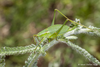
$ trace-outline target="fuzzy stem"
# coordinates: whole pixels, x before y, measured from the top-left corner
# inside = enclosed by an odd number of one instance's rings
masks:
[[[11,47],[13,48],[9,47],[4,47],[0,49],[0,56],[11,55],[13,55],[18,54],[16,55],[21,54],[33,52],[33,50],[37,47],[33,44],[25,47]]]
[[[84,56],[90,61],[97,65],[100,65],[100,62],[89,53],[84,49],[80,47],[79,46],[74,44],[69,41],[68,42],[64,41],[60,41],[64,43],[65,43],[73,49],[78,52]]]

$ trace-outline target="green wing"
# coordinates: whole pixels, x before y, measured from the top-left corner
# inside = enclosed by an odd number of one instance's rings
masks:
[[[49,38],[53,38],[49,36],[53,35],[52,34],[59,30],[62,26],[61,24],[55,24],[57,25],[53,25],[45,29],[37,34],[37,36]],[[70,26],[64,25],[62,29],[59,31],[58,35],[61,34],[66,33],[64,32],[68,32],[66,31],[70,28],[68,27]]]

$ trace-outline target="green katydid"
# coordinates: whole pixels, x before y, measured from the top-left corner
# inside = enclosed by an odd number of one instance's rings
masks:
[[[47,39],[57,39],[57,37],[63,35],[66,32],[70,30],[70,27],[66,25],[65,25],[67,21],[69,21],[72,22],[75,26],[80,25],[89,29],[91,29],[85,26],[78,23],[77,22],[71,20],[65,16],[64,14],[61,13],[61,12],[57,9],[54,10],[54,17],[53,17],[53,20],[51,26],[38,33],[37,35],[33,35],[33,38],[34,38],[34,36],[39,37],[40,43],[39,44],[45,40],[46,37]],[[56,24],[56,25],[54,25],[54,20],[55,20],[55,12],[57,11],[58,12],[66,18],[66,21],[63,23],[63,25],[62,24]],[[72,28],[73,29],[73,28]],[[35,40],[35,39],[34,40]]]

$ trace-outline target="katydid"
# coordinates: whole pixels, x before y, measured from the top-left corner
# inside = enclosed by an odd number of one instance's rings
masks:
[[[38,33],[37,35],[33,35],[33,37],[34,39],[34,36],[39,37],[40,43],[39,44],[45,40],[45,38],[50,39],[56,39],[57,41],[57,37],[62,35],[66,32],[69,31],[70,27],[66,25],[65,25],[67,21],[68,21],[72,22],[75,26],[80,25],[89,29],[91,29],[87,27],[78,23],[73,21],[68,18],[57,9],[54,10],[54,15],[53,20],[51,26]],[[56,10],[58,12],[66,18],[66,20],[63,24],[62,26],[62,24],[58,24],[54,25],[55,15]],[[73,29],[73,28],[72,27],[72,29]]]

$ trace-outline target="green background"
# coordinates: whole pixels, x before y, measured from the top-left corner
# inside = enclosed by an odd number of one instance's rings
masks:
[[[34,43],[32,36],[37,33],[50,26],[53,18],[54,10],[55,8],[59,10],[65,15],[69,18],[73,20],[76,18],[80,19],[82,24],[87,26],[92,25],[96,27],[100,27],[100,0],[0,0],[0,47],[9,46],[7,47],[25,46]],[[38,60],[38,66],[41,67],[82,67],[90,67],[86,64],[91,64],[91,62],[90,62],[81,55],[65,44],[64,43],[60,43],[56,45],[49,49],[46,56],[42,57]],[[96,36],[85,34],[76,35],[78,36],[78,39],[73,41],[72,42],[87,50],[90,53],[99,60],[100,60],[100,39],[99,37],[95,35]],[[25,61],[28,58],[29,54],[23,54],[25,55],[20,55],[6,56],[6,67],[21,67],[23,66]],[[55,24],[63,24],[63,23],[65,20],[65,18],[57,12],[56,15],[56,19]],[[91,67],[96,67],[92,65]],[[85,64],[86,65],[81,65],[81,64]],[[68,25],[71,23],[67,23]]]

